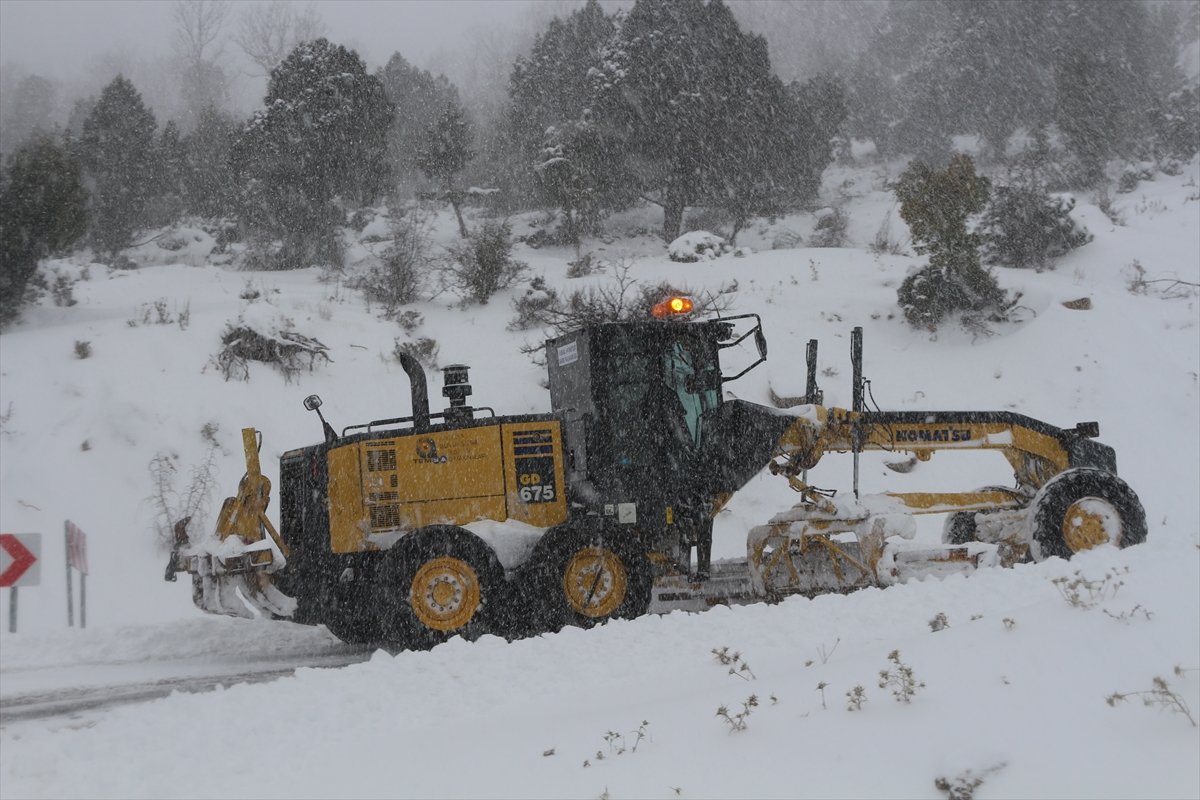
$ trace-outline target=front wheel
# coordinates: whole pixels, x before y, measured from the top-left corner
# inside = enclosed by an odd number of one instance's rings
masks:
[[[1039,491],[1031,504],[1028,520],[1031,553],[1036,561],[1042,561],[1054,556],[1070,559],[1074,554],[1109,542],[1122,548],[1144,542],[1147,536],[1147,526],[1145,512],[1135,492],[1115,474],[1091,468],[1067,470],[1049,480]]]
[[[544,627],[554,630],[570,625],[587,628],[613,618],[632,618],[645,614],[649,606],[653,578],[650,562],[642,545],[633,533],[599,522],[569,524],[552,529],[538,544],[531,559],[531,573],[527,578],[528,604],[539,609]]]

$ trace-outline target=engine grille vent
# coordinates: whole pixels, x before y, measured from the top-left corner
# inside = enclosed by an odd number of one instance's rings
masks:
[[[370,472],[393,471],[397,470],[397,461],[395,448],[387,450],[368,450],[366,454],[367,456],[367,468]]]
[[[370,506],[370,524],[372,529],[393,529],[399,527],[400,521],[399,505]]]

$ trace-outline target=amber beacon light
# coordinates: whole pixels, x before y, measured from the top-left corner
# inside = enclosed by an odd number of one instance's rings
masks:
[[[664,318],[675,315],[687,314],[693,310],[693,302],[687,298],[675,296],[668,299],[660,303],[653,307],[652,312],[653,316],[657,318]]]

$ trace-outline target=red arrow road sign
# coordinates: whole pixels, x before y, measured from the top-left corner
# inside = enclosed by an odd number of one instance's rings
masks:
[[[40,534],[0,534],[0,588],[5,587],[36,585],[40,582],[40,569],[38,563],[38,557],[40,553]]]

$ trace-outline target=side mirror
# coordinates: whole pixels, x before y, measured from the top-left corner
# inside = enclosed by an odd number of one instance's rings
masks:
[[[337,439],[337,434],[325,419],[319,410],[322,404],[320,397],[314,394],[309,396],[304,399],[303,404],[306,410],[311,411],[317,411],[319,417],[321,421],[323,430],[327,443],[334,443]]]

